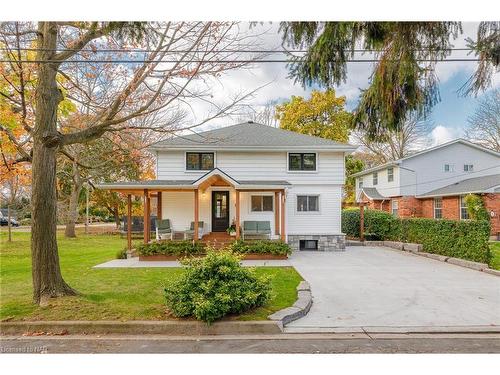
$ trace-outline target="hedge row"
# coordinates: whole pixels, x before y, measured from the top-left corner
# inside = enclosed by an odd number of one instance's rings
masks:
[[[271,241],[267,240],[253,241],[243,241],[239,240],[232,243],[229,247],[233,252],[244,254],[248,253],[261,254],[286,255],[291,254],[291,250],[290,246],[286,243],[282,241]]]
[[[364,210],[364,218],[365,238],[368,240],[379,240],[388,239],[397,228],[397,224],[394,216],[384,211],[374,210]],[[349,237],[360,238],[360,214],[359,209],[354,208],[342,210],[342,232],[344,233]]]
[[[488,243],[490,231],[490,223],[484,220],[458,221],[454,220],[418,218],[397,218],[386,212],[375,210],[365,210],[365,231],[367,239],[376,240],[389,240],[422,244],[425,252],[485,263],[489,263],[491,257]],[[349,237],[359,237],[360,218],[358,209],[348,209],[342,211],[342,231]]]
[[[183,256],[190,255],[201,254],[205,253],[205,244],[201,242],[195,242],[188,240],[182,241],[176,241],[154,242],[146,244],[141,244],[136,247],[136,249],[139,255],[144,256],[155,255],[159,254],[164,255],[172,255]]]
[[[174,241],[154,242],[147,244],[141,244],[136,247],[138,254],[142,256],[157,255],[157,254],[183,256],[204,254],[206,245],[201,242],[194,242],[190,240],[183,241]],[[274,255],[286,255],[291,253],[291,249],[289,245],[281,241],[261,240],[263,241],[236,241],[227,247],[234,252],[239,253],[273,254]]]

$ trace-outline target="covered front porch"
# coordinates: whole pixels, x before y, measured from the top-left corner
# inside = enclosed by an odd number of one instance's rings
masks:
[[[133,226],[132,221],[132,201],[134,196],[140,196],[143,201],[143,239],[144,243],[162,239],[173,240],[189,239],[213,243],[226,244],[236,240],[262,237],[272,239],[286,241],[286,218],[285,214],[286,198],[286,189],[290,184],[286,181],[237,181],[219,169],[215,168],[196,180],[192,181],[158,180],[97,185],[99,188],[121,193],[125,196],[127,201],[126,230],[128,249],[132,249]],[[152,230],[166,224],[170,227],[169,236],[161,236],[161,230]],[[227,231],[231,226],[235,231],[230,235]],[[268,230],[259,231],[262,226]]]

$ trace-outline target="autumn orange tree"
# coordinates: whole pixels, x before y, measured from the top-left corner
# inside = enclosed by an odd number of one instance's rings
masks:
[[[203,118],[181,128],[187,130],[229,113],[249,95],[241,95],[226,103],[215,103],[211,97],[210,87],[204,83],[203,77],[216,77],[228,70],[244,66],[246,62],[234,62],[234,53],[226,64],[220,51],[230,49],[238,50],[249,40],[239,34],[233,23],[208,22],[176,22],[154,23],[116,22],[40,22],[35,23],[1,23],[0,37],[11,51],[23,51],[33,47],[37,50],[34,60],[10,54],[7,63],[17,64],[34,63],[36,76],[32,121],[22,124],[31,140],[29,144],[16,137],[4,126],[0,129],[15,145],[19,155],[18,162],[22,160],[31,162],[32,180],[32,220],[31,237],[33,299],[36,304],[46,304],[49,298],[76,294],[75,290],[64,281],[60,268],[56,234],[57,212],[57,156],[61,153],[72,159],[70,146],[92,142],[112,132],[117,134],[129,128],[171,133],[160,121],[149,127],[138,120],[158,112],[167,124],[177,117],[179,107],[190,108],[186,103],[203,102],[209,109]],[[106,91],[102,91],[99,103],[89,105],[89,120],[82,129],[64,131],[61,127],[59,112],[61,104],[68,99],[77,106],[81,104],[74,95],[81,88],[72,66],[91,62],[116,67],[116,77]],[[105,54],[98,52],[102,42],[115,43],[117,47],[113,54]],[[130,51],[131,47],[141,49],[137,52]]]

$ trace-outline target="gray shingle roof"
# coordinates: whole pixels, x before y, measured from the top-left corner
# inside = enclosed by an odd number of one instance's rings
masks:
[[[246,122],[195,134],[175,137],[171,139],[159,142],[150,148],[154,150],[169,149],[204,148],[218,149],[221,148],[251,148],[286,149],[290,148],[303,149],[309,148],[332,149],[350,151],[354,150],[356,146],[298,133],[252,122]]]
[[[428,192],[417,197],[431,197],[436,196],[459,195],[469,193],[478,193],[489,192],[500,186],[500,174],[494,174],[496,175],[491,175],[472,178],[463,180]]]
[[[369,198],[373,200],[383,200],[388,198],[379,193],[377,189],[372,187],[365,187],[367,188],[362,188],[362,192]]]

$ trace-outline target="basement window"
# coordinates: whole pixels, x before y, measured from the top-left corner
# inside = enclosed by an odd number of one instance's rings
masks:
[[[299,249],[302,250],[308,251],[313,250],[318,250],[318,240],[300,240],[299,243]]]

